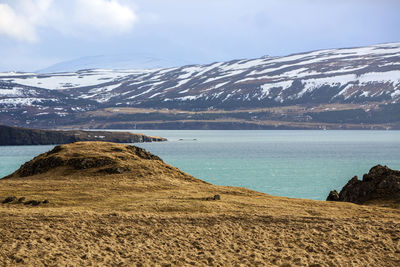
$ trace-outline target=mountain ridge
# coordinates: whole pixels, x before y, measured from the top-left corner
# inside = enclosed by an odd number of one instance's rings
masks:
[[[188,63],[183,60],[175,60],[144,53],[129,54],[100,55],[88,56],[59,62],[50,66],[35,71],[35,73],[58,73],[73,72],[90,69],[121,69],[119,70],[128,69],[151,69],[166,68],[184,65]]]
[[[191,65],[161,69],[111,70],[99,69],[60,73],[40,74],[0,73],[0,109],[9,122],[14,121],[19,125],[25,125],[50,114],[61,121],[78,113],[96,111],[108,108],[174,109],[186,111],[227,110],[253,109],[292,106],[306,106],[315,107],[320,105],[339,104],[358,105],[358,109],[368,111],[383,109],[386,104],[397,108],[400,102],[400,43],[389,43],[365,47],[328,49],[299,53],[281,57],[266,57],[218,62],[202,65]],[[21,114],[21,109],[29,110],[29,116]]]

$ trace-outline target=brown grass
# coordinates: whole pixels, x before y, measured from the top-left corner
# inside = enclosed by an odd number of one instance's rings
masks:
[[[400,210],[382,207],[276,197],[241,188],[216,186],[202,182],[158,160],[141,158],[134,155],[122,145],[98,143],[78,143],[64,146],[63,151],[42,157],[56,156],[70,158],[75,153],[83,157],[98,155],[113,158],[118,166],[130,166],[130,170],[120,174],[99,174],[102,167],[76,170],[68,166],[60,166],[47,172],[22,178],[15,174],[12,178],[0,180],[0,197],[14,196],[40,200],[48,199],[50,203],[34,207],[16,203],[0,204],[0,265],[30,265],[34,266],[53,265],[81,266],[88,265],[126,266],[139,265],[189,265],[206,266],[213,265],[308,266],[316,263],[322,266],[400,266]],[[215,201],[205,199],[219,193],[221,200]],[[120,148],[120,152],[110,152],[112,148]],[[120,155],[125,155],[127,159],[122,161]]]

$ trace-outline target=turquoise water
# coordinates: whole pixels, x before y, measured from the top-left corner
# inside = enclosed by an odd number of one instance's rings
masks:
[[[166,137],[170,141],[161,143],[148,143],[136,144],[161,157],[165,161],[196,177],[215,184],[224,185],[241,186],[274,195],[302,198],[319,199],[325,199],[331,189],[339,189],[354,175],[361,176],[376,164],[388,165],[392,169],[400,169],[400,131],[223,131],[204,131],[140,130],[131,132],[141,132],[146,134]],[[0,148],[0,177],[8,174],[15,170],[24,162],[43,152],[48,151],[53,146],[9,146]]]

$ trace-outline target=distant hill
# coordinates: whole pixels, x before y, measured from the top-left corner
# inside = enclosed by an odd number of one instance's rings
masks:
[[[193,127],[203,127],[204,123],[198,121],[222,121],[216,128],[225,128],[226,121],[239,120],[244,125],[249,123],[278,125],[288,122],[303,123],[296,128],[309,128],[305,123],[314,123],[311,128],[328,128],[330,123],[336,124],[333,128],[339,128],[345,125],[361,128],[368,124],[367,128],[400,128],[400,119],[397,111],[400,107],[400,42],[363,47],[321,50],[280,57],[266,57],[218,62],[205,65],[196,65],[159,69],[135,70],[115,70],[91,69],[62,73],[35,74],[5,73],[0,74],[0,118],[5,124],[22,126],[32,124],[36,127],[46,127],[76,125],[107,128],[111,121],[124,128],[147,124],[148,128],[181,128],[173,122],[195,122]],[[109,108],[119,110],[126,108],[141,109],[140,115],[132,116],[132,111],[120,114],[120,117],[104,117],[103,111]],[[157,117],[155,113],[150,116],[145,116],[150,112],[161,109],[178,110],[168,116]],[[224,116],[205,115],[195,116],[186,112],[206,112],[215,110],[224,112]],[[230,115],[243,110],[251,112],[245,116]],[[164,123],[164,126],[150,126],[149,122]],[[272,109],[265,113],[253,115],[263,109]]]
[[[0,125],[0,145],[39,145],[60,144],[64,144],[79,141],[104,141],[120,143],[137,143],[142,142],[165,141],[167,140],[165,138],[148,136],[141,134],[135,134],[128,132],[118,132],[96,131],[83,131],[79,130],[63,131],[40,130],[6,126]]]
[[[133,54],[107,55],[89,56],[67,61],[63,61],[43,69],[37,70],[37,73],[48,73],[69,72],[73,72],[85,69],[156,69],[174,67],[180,66],[189,64],[187,61],[175,59],[175,60],[163,58],[153,55],[137,53]]]

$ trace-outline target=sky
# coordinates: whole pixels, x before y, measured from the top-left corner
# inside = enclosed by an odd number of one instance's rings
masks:
[[[279,56],[320,49],[362,46],[390,42],[400,42],[400,0],[394,0],[153,0],[0,0],[0,71],[35,71],[60,62],[88,56],[136,55],[145,54],[160,58],[192,64],[201,64],[245,58],[257,58],[265,55]]]

